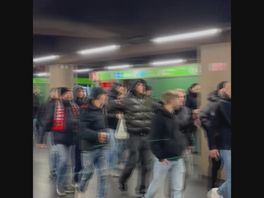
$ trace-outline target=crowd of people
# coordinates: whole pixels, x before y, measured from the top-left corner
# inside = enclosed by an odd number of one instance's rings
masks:
[[[99,87],[94,87],[88,97],[83,87],[77,86],[72,90],[66,87],[54,88],[50,90],[47,102],[41,105],[33,105],[34,134],[37,148],[49,148],[50,179],[54,182],[58,196],[64,196],[68,193],[75,193],[77,198],[84,198],[89,182],[96,170],[97,178],[97,198],[107,198],[107,184],[106,180],[108,176],[117,177],[120,191],[124,192],[128,190],[128,181],[134,169],[138,166],[138,183],[135,189],[136,193],[147,198],[154,198],[159,190],[162,181],[169,183],[168,196],[172,198],[183,198],[186,174],[186,163],[185,156],[198,150],[194,147],[197,128],[202,127],[205,131],[208,139],[209,155],[212,162],[212,180],[210,184],[211,189],[208,193],[208,198],[231,198],[231,83],[226,81],[219,83],[216,90],[209,95],[207,104],[204,109],[200,109],[200,100],[201,86],[196,83],[190,86],[186,93],[184,89],[167,90],[160,99],[152,98],[152,87],[147,84],[143,79],[134,80],[127,86],[119,82],[114,82],[111,91],[106,91]],[[217,175],[223,163],[225,182],[221,185],[217,183]]]

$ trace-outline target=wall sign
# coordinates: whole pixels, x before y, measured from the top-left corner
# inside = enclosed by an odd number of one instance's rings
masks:
[[[209,65],[209,71],[222,71],[226,70],[227,65],[225,64],[227,63],[213,63]]]
[[[149,78],[164,78],[182,76],[193,76],[198,75],[198,64],[189,64],[187,65],[174,66],[166,67],[162,67],[152,68],[154,67],[149,68],[131,69],[126,70],[108,71],[104,71],[94,72],[92,80],[111,80],[128,79]]]

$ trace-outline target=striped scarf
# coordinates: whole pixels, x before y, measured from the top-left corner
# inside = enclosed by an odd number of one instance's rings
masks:
[[[65,114],[64,107],[61,101],[57,100],[55,104],[55,109],[54,114],[53,125],[51,129],[52,131],[63,132],[65,128]],[[71,103],[71,110],[73,114],[74,118],[78,119],[77,118],[79,114],[79,110],[78,106],[74,103]]]

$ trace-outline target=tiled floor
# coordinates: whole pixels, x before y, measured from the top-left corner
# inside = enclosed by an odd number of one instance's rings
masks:
[[[44,150],[34,150],[33,157],[33,164],[34,168],[33,173],[33,179],[34,183],[33,188],[33,198],[56,198],[58,197],[55,192],[54,184],[49,180],[48,152],[45,148]],[[198,176],[197,174],[194,174],[192,178],[188,181],[186,189],[184,194],[184,198],[206,198],[207,188],[207,180]],[[118,191],[117,179],[111,177],[107,178],[108,182],[108,198],[121,198],[125,197],[130,198],[138,197],[134,194],[137,178],[137,171],[134,172],[128,183],[129,189],[126,194],[121,194],[119,190]],[[87,192],[86,191],[87,198],[96,198],[95,191],[96,193],[96,175],[95,173],[92,179],[89,184]],[[157,193],[156,198],[165,198],[164,191],[164,187],[162,187],[158,194]],[[67,198],[74,198],[74,194],[70,194],[64,197]]]

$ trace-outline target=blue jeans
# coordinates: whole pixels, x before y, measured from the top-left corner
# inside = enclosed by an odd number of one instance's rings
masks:
[[[67,146],[63,144],[56,144],[51,146],[54,148],[52,148],[54,152],[55,152],[57,156],[56,163],[56,174],[57,176],[56,181],[56,185],[61,191],[65,190],[67,185],[67,181],[69,181],[70,172],[69,165],[68,167],[69,161],[73,160],[72,159],[72,153],[73,147],[71,146]]]
[[[58,155],[58,153],[56,151],[56,147],[52,146],[54,145],[54,136],[52,132],[48,132],[47,137],[47,144],[49,152],[49,164],[50,172],[51,176],[55,176],[56,174],[56,167],[58,163],[57,161]]]
[[[118,160],[118,147],[116,139],[114,135],[115,134],[115,130],[113,129],[108,128],[107,131],[109,134],[110,142],[109,140],[108,151],[108,168],[111,170],[115,168],[116,168]]]
[[[117,144],[117,162],[120,163],[124,163],[124,164],[126,163],[126,159],[125,152],[127,149],[127,141],[126,139],[122,140],[124,139],[120,140],[118,139],[116,140]]]
[[[224,197],[225,198],[231,198],[231,150],[220,150],[220,153],[223,164],[225,178],[225,182],[218,188],[218,193]]]
[[[146,193],[145,198],[154,198],[155,195],[158,191],[161,186],[161,183],[163,183],[167,175],[169,182],[169,192],[170,198],[181,198],[183,197],[183,193],[185,174],[185,167],[184,160],[181,158],[176,161],[169,161],[169,164],[167,165],[162,164],[158,159],[155,159],[153,174],[153,178]]]
[[[80,181],[79,185],[79,189],[81,192],[85,192],[88,185],[89,181],[92,177],[95,167],[97,170],[97,197],[100,198],[105,198],[106,196],[106,188],[107,190],[106,183],[107,166],[106,151],[108,151],[104,148],[100,148],[102,149],[97,149],[90,151],[84,151],[81,153],[82,167],[83,168],[81,172],[79,181]]]

